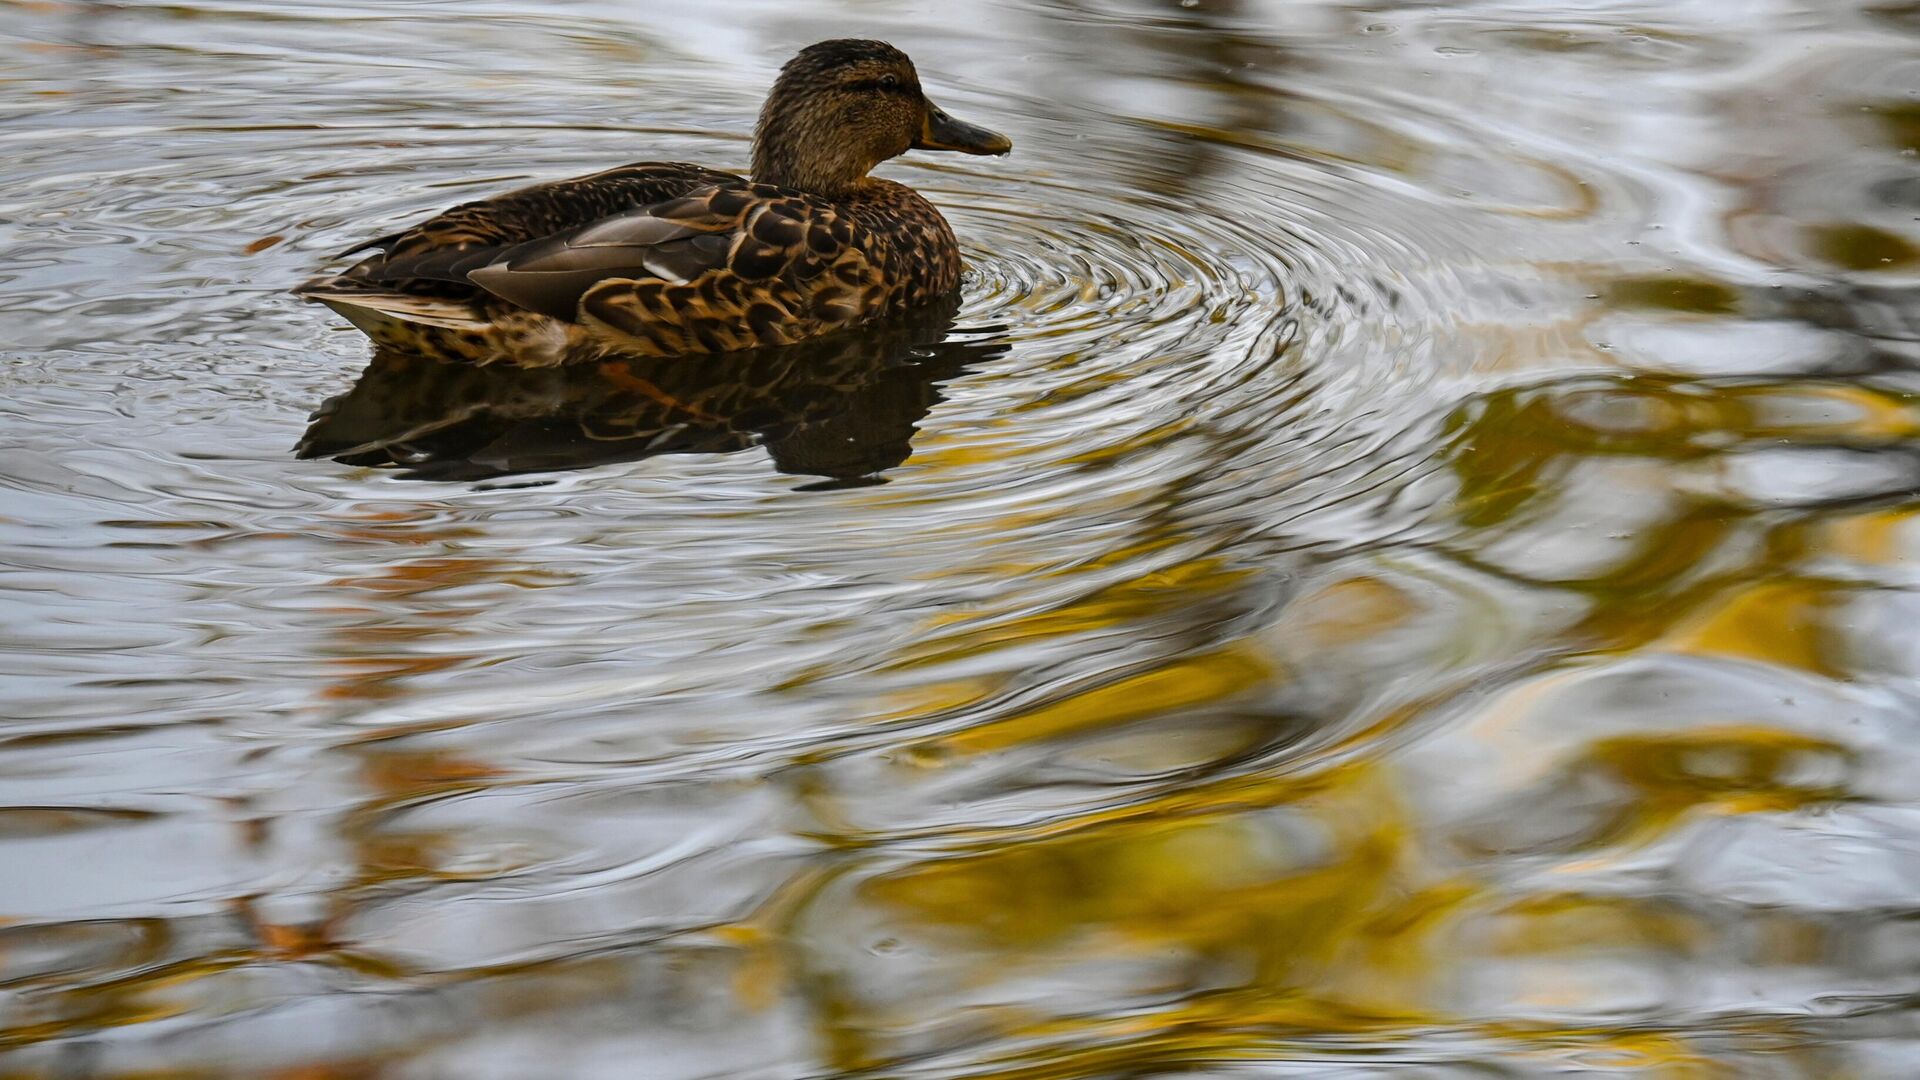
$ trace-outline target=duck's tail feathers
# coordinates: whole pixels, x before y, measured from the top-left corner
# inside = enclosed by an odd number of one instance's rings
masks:
[[[337,260],[371,250],[388,248],[406,234],[404,229],[365,241],[335,254],[330,259]]]
[[[392,328],[395,323],[426,326],[455,331],[477,332],[486,330],[489,325],[486,314],[475,301],[424,296],[383,289],[341,278],[324,278],[309,282],[294,290],[295,294],[306,300],[327,305],[370,335]]]

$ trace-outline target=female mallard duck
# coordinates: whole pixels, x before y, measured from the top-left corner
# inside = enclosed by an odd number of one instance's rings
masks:
[[[1012,146],[1005,136],[953,119],[925,98],[909,57],[881,41],[837,40],[810,45],[784,66],[761,112],[753,146],[752,179],[686,163],[642,163],[527,188],[463,206],[341,254],[382,249],[341,274],[308,282],[296,294],[339,311],[377,342],[449,360],[546,366],[618,353],[645,356],[715,353],[796,342],[941,297],[957,287],[962,265],[953,232],[933,205],[908,186],[867,175],[876,165],[914,148],[1004,155]]]

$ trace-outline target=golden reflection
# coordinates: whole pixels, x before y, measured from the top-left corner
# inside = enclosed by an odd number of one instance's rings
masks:
[[[1659,839],[1692,813],[1739,814],[1792,810],[1845,798],[1855,762],[1852,752],[1844,745],[1775,728],[1751,727],[1702,727],[1675,733],[1654,733],[1594,739],[1565,761],[1538,791],[1550,801],[1558,796],[1582,800],[1583,827],[1535,850],[1585,851],[1633,849]]]
[[[1550,979],[1529,989],[1537,1007],[1552,1010],[1579,1004],[1590,989],[1576,969],[1583,955],[1591,959],[1634,949],[1669,955],[1690,955],[1700,950],[1709,930],[1698,917],[1677,908],[1638,898],[1546,893],[1528,896],[1489,914],[1485,946],[1498,955],[1552,962]]]
[[[1741,658],[1828,675],[1844,674],[1844,662],[1835,656],[1828,626],[1834,612],[1844,600],[1844,590],[1832,583],[1809,580],[1774,580],[1740,587],[1700,608],[1661,642],[1664,647],[1678,652]]]
[[[871,722],[878,724],[905,724],[942,715],[954,715],[983,704],[1006,688],[1006,676],[947,680],[922,684],[886,695],[880,700],[871,716]]]
[[[1632,542],[1617,546],[1605,570],[1552,582],[1585,593],[1591,600],[1580,635],[1625,650],[1657,641],[1679,652],[1747,657],[1829,674],[1839,671],[1839,661],[1821,654],[1821,614],[1832,601],[1833,587],[1790,572],[1799,552],[1792,522],[1774,531],[1734,579],[1701,574],[1737,545],[1758,518],[1754,509],[1681,485],[1689,462],[1710,463],[1756,449],[1897,446],[1920,430],[1920,413],[1904,394],[1820,380],[1701,380],[1661,375],[1582,379],[1497,391],[1450,419],[1454,449],[1449,459],[1461,489],[1454,510],[1469,528],[1526,535],[1563,507],[1578,471],[1594,463],[1617,461],[1661,462],[1669,471],[1635,473],[1669,487],[1660,515],[1637,523]]]
[[[915,955],[938,956],[943,980],[968,986],[997,1031],[1008,1038],[1060,1037],[1067,1033],[1123,1035],[1136,1055],[1151,1041],[1189,1028],[1247,1032],[1232,1039],[1256,1042],[1281,1026],[1325,1024],[1355,1030],[1423,1016],[1424,943],[1472,891],[1460,883],[1424,881],[1411,849],[1412,826],[1394,795],[1391,778],[1373,766],[1347,766],[1310,779],[1201,785],[1152,802],[1049,827],[1027,838],[998,835],[960,853],[922,859],[823,889],[792,914],[797,940],[811,940],[843,919],[878,920]],[[1183,1002],[1123,1021],[1055,1016],[1010,999],[995,1007],[993,986],[1069,959],[1074,963],[1140,964],[1156,997],[1178,991]],[[887,1061],[884,1035],[913,1004],[878,997],[830,958],[802,955],[802,983],[831,984],[836,1004],[822,1008],[845,1069]]]
[[[1122,725],[1184,709],[1225,702],[1243,693],[1271,684],[1283,676],[1271,659],[1243,647],[1230,648],[1180,657],[1009,716],[984,723],[938,740],[941,747],[963,753],[982,753]]]
[[[902,649],[903,658],[893,663],[904,669],[945,663],[1049,639],[1098,634],[1145,622],[1160,621],[1175,610],[1216,602],[1250,578],[1247,570],[1230,568],[1216,559],[1198,559],[1158,570],[1143,576],[1102,588],[1083,598],[1049,610],[1002,620],[986,620],[967,612],[935,612],[926,621],[926,630]],[[1131,545],[1126,549],[1141,554],[1164,544]],[[1075,567],[1081,575],[1100,568],[1096,565]]]
[[[1915,523],[1920,520],[1920,508],[1900,507],[1829,521],[1821,531],[1820,542],[1823,548],[1845,557],[1878,566],[1894,564],[1915,557]]]

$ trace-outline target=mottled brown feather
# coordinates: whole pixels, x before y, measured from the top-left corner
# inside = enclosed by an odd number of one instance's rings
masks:
[[[467,302],[484,329],[475,337],[432,325],[397,320],[372,335],[385,344],[464,362],[504,360],[532,367],[593,359],[616,351],[648,356],[717,352],[798,341],[925,302],[957,287],[961,270],[957,242],[934,206],[907,186],[870,177],[851,197],[831,200],[681,165],[638,165],[464,205],[401,234],[387,249],[336,277],[310,283],[301,291],[318,297],[391,292]],[[621,223],[663,223],[685,226],[661,242],[618,246]],[[675,192],[665,199],[605,211],[620,200],[664,191]],[[590,229],[600,242],[597,248],[569,247],[570,238]],[[568,204],[591,218],[567,221]]]

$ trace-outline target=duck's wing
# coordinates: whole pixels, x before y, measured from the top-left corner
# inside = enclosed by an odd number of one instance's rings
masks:
[[[307,280],[292,291],[301,298],[331,307],[371,335],[400,323],[467,332],[483,331],[489,327],[488,293],[466,277],[468,271],[487,264],[512,246],[565,232],[620,212],[672,200],[692,190],[742,180],[734,175],[687,163],[651,162],[628,165],[590,175],[535,185],[483,200],[462,204],[406,229],[369,240],[337,255],[341,258],[371,250],[376,252],[343,272]]]
[[[682,197],[606,218],[576,230],[507,248],[485,265],[465,270],[468,279],[511,303],[564,318],[577,318],[590,294],[604,293],[600,286],[618,283],[621,292],[657,296],[663,306],[743,320],[755,300],[778,301],[790,309],[794,293],[829,269],[867,268],[847,218],[826,200],[777,188],[730,183],[697,190]]]
[[[887,285],[846,209],[818,196],[726,178],[513,243],[488,239],[510,231],[519,235],[557,219],[557,213],[536,208],[542,199],[523,199],[516,217],[496,208],[469,220],[461,207],[412,231],[338,278],[313,283],[301,294],[333,306],[364,326],[387,318],[459,330],[482,329],[499,316],[502,305],[598,328],[641,354],[717,352],[796,341],[844,325],[885,307]]]
[[[389,261],[434,253],[510,245],[557,234],[623,211],[671,200],[698,188],[742,180],[732,174],[688,163],[650,162],[628,165],[585,176],[533,185],[483,200],[459,205],[405,230],[366,242],[346,255],[379,246]]]
[[[487,199],[462,204],[408,228],[367,240],[334,256],[344,258],[369,251],[377,252],[343,273],[314,279],[295,288],[296,294],[322,300],[321,294],[394,292],[462,300],[478,294],[463,271],[484,264],[506,247],[565,232],[626,210],[674,199],[692,190],[741,179],[731,174],[687,163],[649,162],[624,166],[594,174],[530,186]]]

